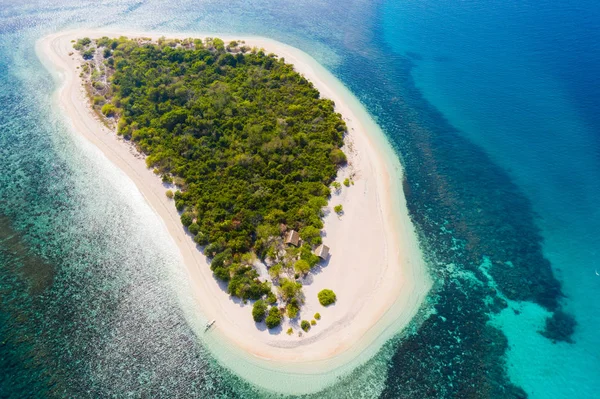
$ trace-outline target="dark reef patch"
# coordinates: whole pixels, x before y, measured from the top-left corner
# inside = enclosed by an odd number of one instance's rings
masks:
[[[0,215],[0,266],[3,270],[0,274],[0,398],[16,398],[29,397],[35,393],[38,397],[47,396],[50,383],[50,378],[42,365],[45,352],[36,350],[34,337],[23,327],[36,318],[32,308],[42,291],[51,284],[51,267],[39,258],[30,254],[20,234],[13,230],[7,218]]]
[[[527,396],[522,389],[506,381],[503,367],[503,359],[507,344],[506,337],[497,329],[487,324],[487,317],[477,306],[467,306],[478,297],[485,296],[487,289],[479,286],[469,286],[468,290],[457,281],[450,281],[440,290],[435,312],[421,326],[418,333],[405,339],[400,345],[392,361],[387,383],[381,398],[488,398],[523,398]]]
[[[558,310],[551,316],[546,319],[545,329],[539,333],[550,339],[554,341],[554,342],[561,341],[573,343],[572,337],[577,323],[573,316],[561,310]]]

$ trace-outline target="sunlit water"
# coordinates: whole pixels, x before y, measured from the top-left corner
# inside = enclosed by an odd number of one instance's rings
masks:
[[[33,43],[43,35],[66,28],[109,26],[167,31],[215,31],[268,36],[303,49],[331,70],[358,95],[378,120],[403,161],[408,176],[404,186],[409,208],[437,284],[414,326],[384,346],[375,357],[316,397],[514,397],[526,393],[533,397],[594,397],[600,387],[600,342],[596,333],[600,325],[598,259],[600,220],[600,152],[598,99],[599,13],[596,5],[582,1],[575,7],[508,2],[501,7],[492,2],[403,2],[296,2],[194,1],[62,2],[59,7],[47,1],[25,6],[19,2],[0,2],[0,366],[0,397],[48,396],[65,397],[265,397],[271,395],[223,369],[204,347],[201,331],[203,317],[196,312],[177,251],[158,220],[128,178],[106,160],[98,150],[74,134],[50,98],[56,85],[35,56]],[[538,333],[552,309],[561,308],[575,315],[578,323],[571,343],[553,343]]]

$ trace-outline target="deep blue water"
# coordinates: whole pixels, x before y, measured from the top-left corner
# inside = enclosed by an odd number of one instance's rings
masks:
[[[173,287],[182,282],[167,250],[148,242],[161,242],[144,223],[157,223],[123,181],[124,177],[72,133],[50,101],[54,83],[35,57],[34,41],[45,34],[70,27],[111,25],[166,30],[224,31],[269,36],[303,49],[333,71],[359,97],[382,126],[406,168],[405,192],[411,217],[416,226],[436,285],[410,333],[388,343],[374,359],[316,397],[531,397],[538,398],[595,397],[600,389],[600,300],[600,260],[600,77],[600,5],[584,0],[563,4],[547,1],[355,1],[340,2],[214,1],[200,3],[189,1],[62,2],[60,6],[44,1],[28,4],[0,0],[0,314],[0,397],[265,397],[266,393],[221,368],[198,340]],[[541,334],[547,317],[560,310],[576,317],[575,333],[556,343]]]

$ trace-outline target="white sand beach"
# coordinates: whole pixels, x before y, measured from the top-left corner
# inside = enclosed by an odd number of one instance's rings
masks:
[[[409,218],[402,190],[402,168],[383,133],[356,98],[330,73],[302,51],[270,39],[198,33],[127,32],[104,29],[62,32],[45,37],[37,43],[36,50],[44,63],[60,82],[55,104],[69,119],[74,131],[96,145],[108,159],[126,173],[161,219],[179,249],[189,277],[198,312],[207,320],[217,320],[208,334],[201,327],[197,333],[223,364],[249,380],[272,390],[278,390],[264,376],[265,370],[273,370],[282,375],[303,377],[290,380],[286,390],[298,393],[313,391],[328,383],[327,378],[320,378],[318,383],[301,389],[311,375],[335,375],[348,370],[373,356],[384,342],[402,330],[413,318],[426,296],[431,284],[413,226]],[[354,184],[332,196],[325,221],[323,242],[331,248],[329,261],[303,283],[306,302],[302,308],[300,319],[311,320],[317,311],[322,319],[308,332],[299,337],[299,321],[292,323],[287,319],[275,333],[256,326],[251,315],[251,304],[244,305],[231,299],[212,274],[207,260],[183,228],[173,202],[165,196],[165,188],[159,178],[147,169],[142,156],[100,122],[90,108],[88,99],[79,79],[80,56],[72,48],[71,41],[85,36],[92,38],[125,36],[129,37],[176,38],[216,36],[226,40],[244,40],[246,45],[259,47],[282,57],[316,86],[324,97],[332,99],[347,123],[349,131],[345,149],[350,165],[339,172],[338,182],[353,174]],[[338,303],[326,308],[319,304],[316,293],[325,287],[337,293]],[[332,209],[337,204],[343,204],[344,214],[339,218]],[[291,325],[296,333],[290,336],[285,332]]]

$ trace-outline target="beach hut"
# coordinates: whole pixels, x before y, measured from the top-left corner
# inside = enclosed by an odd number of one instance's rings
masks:
[[[323,245],[319,245],[314,252],[315,254],[316,255],[322,259],[325,260],[328,258],[329,254],[329,247],[325,245],[321,244]]]
[[[285,239],[285,243],[288,245],[292,245],[297,247],[299,244],[300,238],[298,232],[295,231],[295,230],[291,230],[286,234]]]

